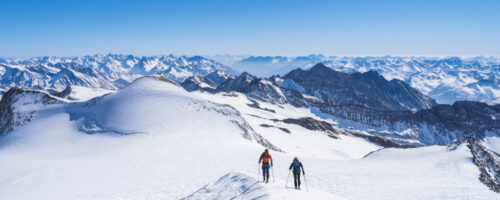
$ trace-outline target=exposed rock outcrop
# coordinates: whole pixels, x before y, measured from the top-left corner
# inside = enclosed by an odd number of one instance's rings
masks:
[[[480,171],[480,175],[479,180],[493,191],[500,193],[500,154],[490,150],[482,144],[478,140],[469,137],[453,143],[449,146],[450,150],[454,150],[460,145],[465,144],[469,149],[473,157],[474,164],[478,167]]]
[[[59,101],[45,93],[37,91],[31,90],[27,90],[19,88],[11,88],[5,93],[0,101],[0,135],[4,134],[18,126],[21,126],[33,120],[37,109],[40,106],[44,105],[57,103]]]

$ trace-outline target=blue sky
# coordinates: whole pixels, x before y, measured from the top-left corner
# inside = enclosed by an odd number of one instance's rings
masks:
[[[0,57],[63,56],[76,56],[100,53],[117,53],[143,55],[175,54],[200,55],[230,54],[273,55],[303,55],[313,53],[321,53],[327,55],[418,55],[449,56],[500,55],[500,1],[495,0],[467,1],[454,0],[414,1],[282,1],[260,0],[204,1],[181,0],[177,1],[81,0],[66,1],[40,0],[29,1],[21,0],[0,0]]]

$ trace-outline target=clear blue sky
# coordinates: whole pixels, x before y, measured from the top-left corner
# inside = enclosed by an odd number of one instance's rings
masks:
[[[61,56],[76,56],[100,53],[118,53],[142,55],[175,54],[199,55],[230,54],[274,55],[298,55],[314,53],[322,53],[328,55],[426,55],[447,56],[500,55],[500,0],[473,0],[467,1],[453,0],[383,1],[378,0],[366,1],[285,1],[259,0],[197,1],[188,0],[166,1],[62,0],[58,1],[50,0],[0,0],[0,57]]]

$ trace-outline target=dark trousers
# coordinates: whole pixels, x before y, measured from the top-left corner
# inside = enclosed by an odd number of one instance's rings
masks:
[[[299,188],[300,188],[300,183],[301,185],[300,178],[300,172],[293,172],[294,180],[294,184],[296,189]]]
[[[262,164],[263,176],[263,180],[265,181],[267,180],[268,182],[269,178],[269,171],[270,165],[268,164]]]

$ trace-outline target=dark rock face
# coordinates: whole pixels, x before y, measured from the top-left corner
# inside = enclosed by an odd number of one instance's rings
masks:
[[[253,103],[251,104],[246,104],[250,107],[266,111],[270,112],[275,113],[275,111],[271,109],[266,108],[262,108],[258,102],[254,100],[249,100]]]
[[[251,88],[248,88],[254,84],[258,78],[246,72],[245,72],[231,80],[222,83],[218,86],[217,90],[220,91],[247,91]]]
[[[213,72],[204,77],[205,78],[215,83],[215,86],[217,86],[224,82],[225,82],[231,79],[233,79],[235,78],[231,76],[224,72],[218,71],[214,71],[216,72]]]
[[[291,132],[289,129],[281,127],[273,126],[275,125],[264,124],[260,124],[261,127],[270,128],[277,128],[282,131],[286,133],[290,134]]]
[[[441,130],[456,131],[461,132],[468,136],[479,138],[484,137],[487,130],[495,133],[500,134],[500,105],[491,106],[485,103],[468,101],[460,101],[455,103],[452,105],[438,105],[430,109],[420,110],[415,114],[417,120],[434,126]]]
[[[205,78],[206,77],[195,76],[194,77],[190,77],[185,80],[185,81],[181,83],[181,86],[188,91],[203,90],[201,91],[215,92],[215,88],[217,87],[216,83],[215,83],[209,79]]]
[[[303,95],[299,92],[295,90],[281,87],[282,92],[285,96],[287,101],[288,102],[292,105],[298,107],[308,107],[309,105],[309,103],[307,99],[305,99]]]
[[[71,86],[67,86],[63,91],[53,94],[53,95],[61,98],[65,98],[69,96],[71,94],[72,90]]]
[[[188,91],[192,91],[199,90],[206,91],[211,93],[215,93],[216,92],[216,88],[221,84],[229,80],[233,80],[235,78],[223,72],[217,71],[212,73],[211,73],[204,77],[200,76],[195,76],[187,78],[186,80],[181,83],[181,86],[185,88]]]
[[[5,93],[0,101],[0,135],[4,134],[9,131],[13,130],[16,126],[21,126],[33,120],[35,114],[34,110],[24,109],[28,106],[31,106],[53,104],[58,102],[57,100],[44,93],[37,91],[25,90],[18,88],[11,88]]]
[[[389,137],[385,137],[374,134],[372,135],[362,134],[354,132],[350,132],[348,131],[347,133],[354,136],[366,139],[366,140],[386,148],[413,148],[423,146],[423,145],[401,141],[398,141],[393,139]]]
[[[388,131],[398,131],[398,127],[404,126],[413,131],[414,135],[405,136],[391,135],[392,139],[387,135],[381,134],[374,132],[372,135],[386,138],[394,141],[404,139],[410,139],[417,140],[424,144],[430,145],[434,144],[445,145],[453,141],[468,137],[472,137],[478,139],[484,138],[487,132],[494,133],[500,135],[500,112],[498,109],[499,105],[493,106],[479,102],[462,101],[456,102],[452,105],[437,105],[430,109],[424,109],[416,112],[406,111],[381,111],[372,109],[358,105],[327,107],[320,108],[320,112],[330,114],[339,118],[375,127],[386,127]]]
[[[327,133],[328,136],[332,138],[338,139],[338,136],[341,132],[331,126],[332,125],[327,122],[318,120],[309,117],[305,117],[296,119],[290,118],[282,120],[280,120],[286,123],[298,125],[310,130],[314,130],[323,132]]]
[[[480,175],[479,180],[493,191],[500,193],[500,154],[494,152],[490,150],[474,138],[465,138],[465,139],[452,143],[449,148],[452,150],[456,149],[459,145],[464,144],[468,147],[473,157],[474,164],[478,167],[480,171]]]
[[[233,91],[240,92],[245,94],[249,97],[268,102],[277,103],[286,103],[286,100],[277,86],[276,86],[270,81],[266,79],[258,78],[249,74],[245,72],[239,76],[234,79],[231,79],[221,84],[216,88],[217,92],[229,92]]]
[[[292,80],[305,89],[302,93],[322,99],[324,106],[355,105],[363,105],[369,108],[385,111],[414,110],[429,108],[436,104],[434,100],[424,95],[415,89],[403,82],[398,80],[388,81],[376,72],[372,71],[364,73],[357,73],[349,74],[335,71],[319,63],[309,70],[296,69],[285,75],[283,78]]]

